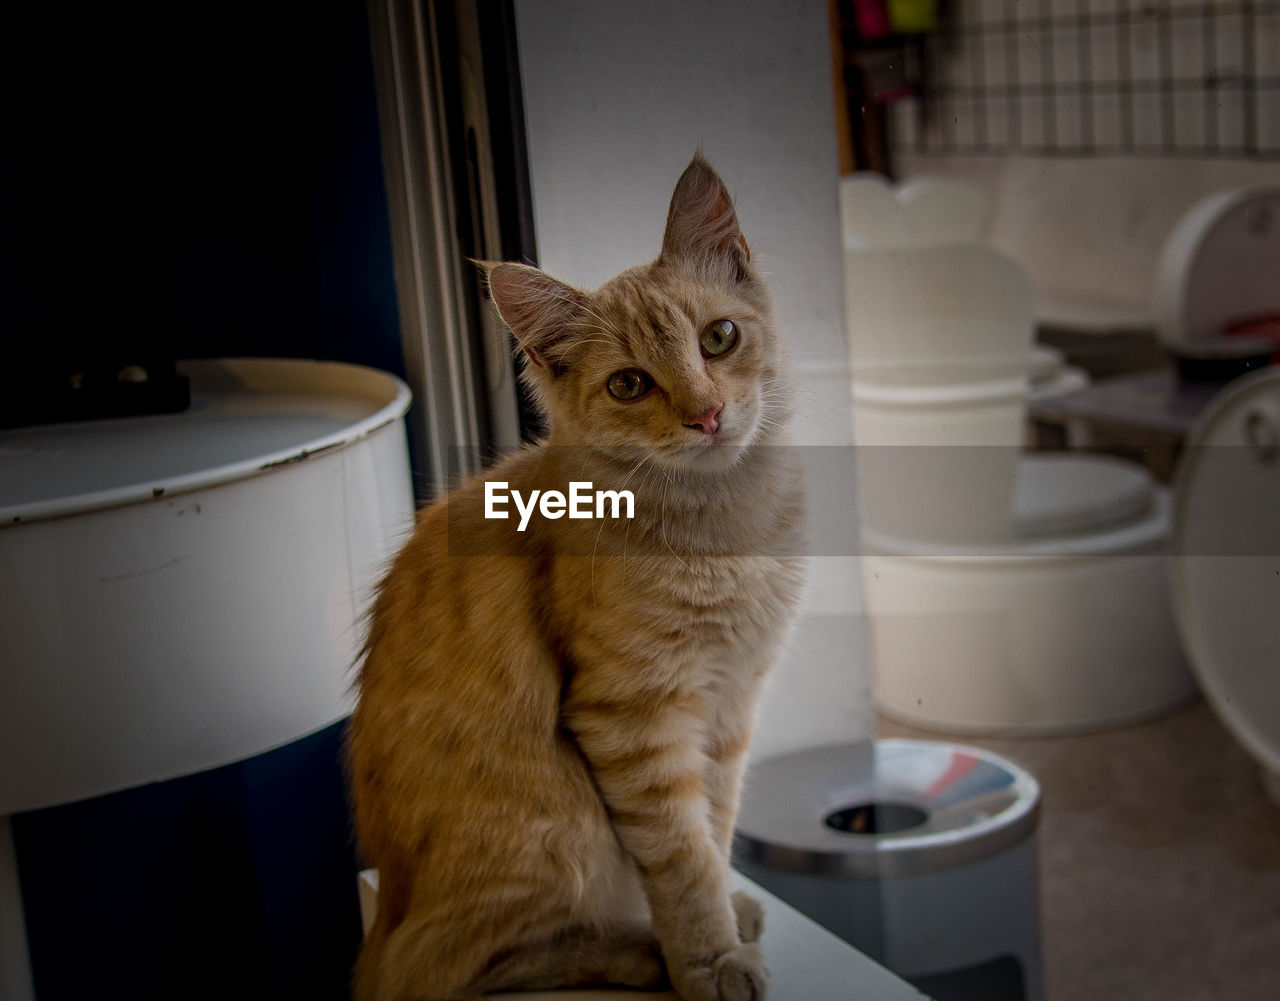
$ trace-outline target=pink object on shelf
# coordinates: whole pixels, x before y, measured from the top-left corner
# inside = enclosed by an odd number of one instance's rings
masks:
[[[857,28],[863,39],[869,41],[886,37],[892,34],[886,0],[853,0]]]

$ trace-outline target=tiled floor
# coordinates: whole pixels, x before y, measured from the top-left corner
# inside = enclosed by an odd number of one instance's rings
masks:
[[[1041,889],[1048,1001],[1201,1001],[1219,997],[1236,1001],[1272,1001],[1280,996],[1280,807],[1264,798],[1259,771],[1201,701],[1174,714],[1139,726],[1081,736],[1016,740],[962,738],[960,742],[990,749],[1029,769],[1041,781],[1043,798],[1040,837]],[[883,719],[880,736],[932,736]]]

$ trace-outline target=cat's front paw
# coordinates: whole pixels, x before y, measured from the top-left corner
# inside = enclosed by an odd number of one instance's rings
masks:
[[[720,955],[709,966],[704,964],[685,968],[683,976],[674,977],[677,992],[684,1001],[762,1001],[765,996],[769,975],[758,947],[754,944],[743,944]]]
[[[713,966],[719,1001],[761,1001],[765,996],[769,975],[758,947],[754,944],[745,944],[719,957]]]
[[[735,915],[739,940],[744,943],[758,942],[763,934],[764,926],[764,911],[759,901],[744,891],[734,891],[730,898]]]

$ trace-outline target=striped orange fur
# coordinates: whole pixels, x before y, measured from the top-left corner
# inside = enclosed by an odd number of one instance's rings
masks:
[[[698,155],[675,186],[660,257],[587,293],[521,264],[486,265],[492,298],[528,358],[523,377],[548,415],[548,439],[509,457],[429,507],[386,576],[375,602],[347,745],[360,850],[381,875],[381,900],[354,974],[356,1001],[449,1001],[498,990],[613,983],[652,988],[669,982],[686,1001],[757,1001],[765,991],[758,905],[729,893],[728,853],[743,769],[763,680],[780,653],[802,584],[803,483],[787,438],[792,399],[768,297],[721,179]],[[527,532],[482,514],[485,481],[504,481],[524,495],[578,481],[635,492],[634,519],[532,519]],[[612,375],[637,371],[644,393],[621,400],[610,389]]]

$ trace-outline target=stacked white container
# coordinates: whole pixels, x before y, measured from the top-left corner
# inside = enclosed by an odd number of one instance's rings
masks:
[[[1175,639],[1162,563],[1169,529],[1169,499],[1139,467],[1092,455],[1023,456],[1024,411],[1034,366],[1032,289],[1017,264],[980,242],[980,215],[960,185],[915,183],[906,199],[881,180],[856,179],[843,187],[846,284],[866,587],[877,701],[882,711],[919,726],[961,733],[1043,733],[1119,723],[1159,712],[1187,698],[1195,689]]]

